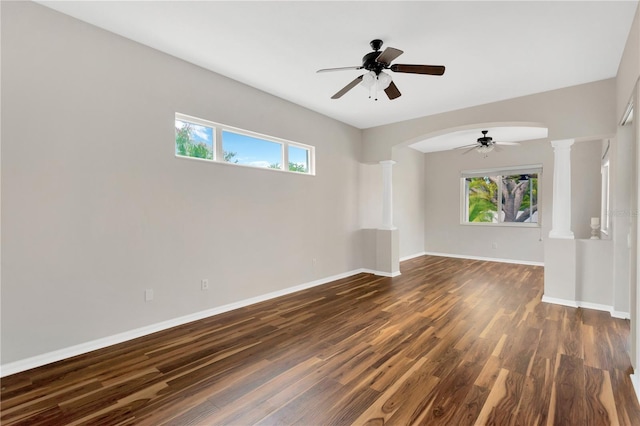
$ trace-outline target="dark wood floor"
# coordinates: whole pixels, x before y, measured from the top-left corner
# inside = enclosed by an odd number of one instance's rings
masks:
[[[344,424],[511,425],[640,425],[640,410],[629,377],[631,369],[628,353],[629,322],[611,318],[608,313],[541,303],[543,268],[539,267],[424,256],[402,263],[402,275],[393,279],[362,274],[1,379],[1,421],[3,425],[111,424],[182,425],[261,424],[340,425]]]

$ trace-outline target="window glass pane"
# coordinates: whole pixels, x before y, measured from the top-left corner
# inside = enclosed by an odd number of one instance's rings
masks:
[[[289,161],[288,170],[291,171],[305,173],[309,173],[309,150],[298,146],[289,145],[288,150]]]
[[[497,181],[496,177],[492,178],[488,177],[481,177],[465,178],[467,214],[467,222],[497,222],[497,208],[498,204],[497,199]]]
[[[176,145],[176,155],[213,160],[213,144],[214,132],[213,128],[181,120],[175,119]]]
[[[519,175],[501,176],[502,186],[501,190],[502,194],[502,222],[537,223],[538,218],[537,211],[537,174],[523,174]]]
[[[524,224],[539,225],[538,197],[539,177],[542,170],[537,166],[524,166],[510,168],[506,170],[466,171],[461,172],[463,187],[463,210],[462,223],[470,223],[474,222],[500,224]]]
[[[281,168],[282,162],[282,144],[228,131],[222,130],[222,143],[224,155],[224,161],[239,164],[267,168]]]

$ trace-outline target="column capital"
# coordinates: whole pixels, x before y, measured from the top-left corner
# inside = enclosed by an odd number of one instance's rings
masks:
[[[396,161],[392,160],[381,160],[383,161],[379,161],[379,165],[380,164],[384,166],[385,165],[392,165],[396,164]]]
[[[551,141],[551,144],[554,149],[563,148],[568,148],[572,145],[574,144],[575,140],[573,139],[565,139],[563,140],[557,140]]]

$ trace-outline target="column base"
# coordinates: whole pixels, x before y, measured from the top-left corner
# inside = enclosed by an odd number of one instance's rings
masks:
[[[576,241],[565,238],[561,239],[549,239],[544,242],[544,295],[548,300],[549,298],[575,302],[577,300],[576,287]]]
[[[549,233],[549,238],[566,239],[575,239],[574,234],[572,231],[561,231],[551,230]]]
[[[400,275],[399,260],[399,233],[398,229],[376,229],[376,270],[381,272],[386,276],[395,276]]]

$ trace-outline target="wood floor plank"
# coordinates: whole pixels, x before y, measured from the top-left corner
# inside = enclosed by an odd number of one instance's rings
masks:
[[[474,425],[478,424],[476,420],[479,416],[482,409],[489,395],[489,389],[473,385],[462,402],[454,413],[449,424],[460,426]]]
[[[371,424],[384,423],[388,422],[391,416],[403,405],[406,400],[407,395],[411,394],[417,388],[426,393],[430,392],[439,380],[428,374],[430,373],[422,368],[426,362],[426,358],[421,358],[398,380],[384,391],[375,402],[369,405],[355,421],[355,424]]]
[[[323,425],[372,424],[485,425],[640,425],[640,409],[629,375],[632,371],[629,355],[629,321],[611,318],[608,313],[542,303],[544,269],[540,267],[421,255],[402,263],[402,275],[392,278],[364,273],[197,321],[1,379],[0,422],[4,425],[213,425],[286,424]]]
[[[519,404],[518,411],[516,416],[515,423],[524,425],[535,424],[546,424],[549,416],[549,408],[552,396],[554,375],[555,370],[554,365],[554,361],[546,358],[540,357],[536,355],[532,363],[529,373],[525,378],[523,394]]]
[[[432,401],[432,410],[423,417],[424,422],[435,425],[441,424],[443,425],[454,424],[454,419],[461,406],[464,407],[464,402],[467,396],[474,386],[474,382],[479,375],[486,361],[490,354],[490,346],[486,344],[486,341],[479,339],[476,345],[467,353],[462,356],[459,364],[447,375],[441,379],[440,386],[433,392]]]
[[[617,415],[621,425],[633,425],[640,424],[640,408],[637,403],[630,378],[626,372],[618,369],[611,370],[611,380]]]
[[[585,375],[585,420],[586,424],[602,425],[617,424],[618,420],[616,414],[610,387],[610,381],[607,381],[608,375],[608,371],[603,370],[587,366],[584,367]]]
[[[561,353],[571,356],[575,358],[584,359],[582,337],[582,308],[573,308],[565,307],[565,315],[561,323],[561,334],[560,343]]]
[[[521,374],[503,369],[502,371],[506,372],[502,381],[503,391],[500,395],[500,399],[493,401],[493,406],[488,415],[487,424],[502,425],[512,424],[517,417],[520,400],[523,394],[525,377]]]
[[[511,341],[509,345],[504,347],[502,351],[506,351],[506,356],[503,365],[504,368],[517,372],[523,375],[527,375],[530,366],[533,361],[533,357],[539,344],[540,334],[540,330],[533,328],[523,326],[519,333],[511,337]]]
[[[559,364],[555,381],[555,390],[556,406],[554,424],[585,424],[585,374],[582,359],[568,355],[562,354],[559,357]]]

